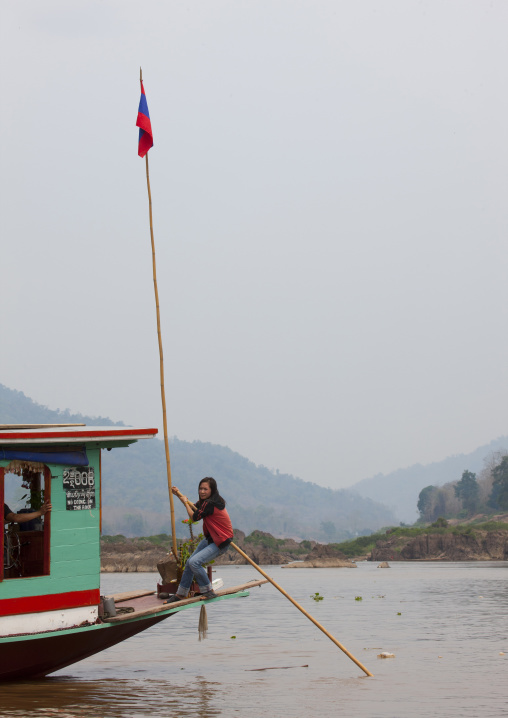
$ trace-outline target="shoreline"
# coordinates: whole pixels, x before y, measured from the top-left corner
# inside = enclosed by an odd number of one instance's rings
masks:
[[[337,544],[320,544],[314,541],[303,541],[299,543],[292,539],[277,539],[265,532],[255,531],[247,537],[242,531],[234,529],[234,541],[257,565],[277,565],[294,568],[326,568],[355,567],[357,562],[364,561],[380,562],[384,561],[435,562],[468,561],[508,561],[508,523],[506,529],[500,529],[499,525],[491,530],[472,526],[461,532],[455,525],[449,532],[429,531],[415,535],[403,535],[395,533],[392,529],[378,539],[370,552],[349,557],[342,552]],[[166,561],[171,550],[169,538],[157,541],[157,537],[144,538],[102,537],[101,542],[101,573],[124,572],[157,572],[157,564]],[[229,549],[215,560],[214,566],[231,565],[244,565],[248,562],[233,549]]]

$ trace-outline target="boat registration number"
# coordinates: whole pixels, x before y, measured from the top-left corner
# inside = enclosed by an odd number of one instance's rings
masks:
[[[95,484],[94,467],[88,467],[85,469],[79,467],[71,467],[63,469],[63,486],[66,493],[66,510],[78,510],[91,509],[95,508]]]

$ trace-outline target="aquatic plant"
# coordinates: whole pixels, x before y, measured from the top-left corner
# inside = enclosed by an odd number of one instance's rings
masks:
[[[320,592],[316,592],[315,594],[310,596],[312,599],[316,601],[316,602],[321,601],[325,598],[318,593]]]

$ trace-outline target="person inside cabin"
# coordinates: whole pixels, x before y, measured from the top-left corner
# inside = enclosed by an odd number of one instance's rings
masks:
[[[18,513],[12,512],[8,505],[4,503],[4,523],[10,523],[14,522],[19,523],[24,523],[40,517],[51,511],[52,507],[51,503],[45,502],[40,509],[29,513]]]
[[[177,495],[185,506],[190,519],[194,521],[203,520],[203,529],[204,537],[186,563],[177,591],[166,603],[182,600],[188,596],[193,579],[197,582],[202,598],[209,599],[216,597],[204,566],[226,551],[233,538],[233,530],[231,521],[225,507],[226,503],[219,493],[216,480],[211,477],[205,477],[200,481],[198,489],[199,499],[196,505],[196,512],[192,509],[187,498],[180,493],[177,487],[172,487],[172,492]]]

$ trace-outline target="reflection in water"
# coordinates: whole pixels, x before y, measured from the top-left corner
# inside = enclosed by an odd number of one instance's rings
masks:
[[[1,689],[1,717],[36,715],[41,716],[57,716],[61,718],[85,718],[97,716],[111,718],[135,718],[148,715],[171,716],[200,716],[204,718],[211,718],[220,715],[220,709],[211,706],[216,693],[220,688],[220,684],[208,682],[201,677],[196,677],[192,686],[175,684],[167,681],[145,679],[141,680],[108,679],[101,681],[76,680],[64,677],[54,678],[49,677],[43,680],[4,684]]]

